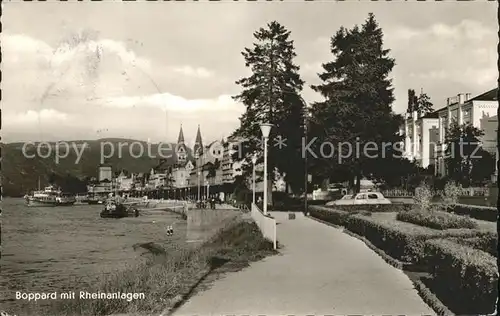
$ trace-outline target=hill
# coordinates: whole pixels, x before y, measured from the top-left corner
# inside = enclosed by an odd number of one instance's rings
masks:
[[[39,154],[33,144],[26,145],[23,153],[24,143],[14,143],[0,144],[2,152],[2,183],[4,196],[22,196],[27,192],[37,188],[39,176],[41,187],[49,184],[49,178],[64,182],[71,178],[80,183],[80,185],[73,185],[74,190],[84,190],[86,181],[92,177],[97,177],[98,167],[102,161],[112,166],[114,172],[124,169],[132,173],[148,172],[159,164],[163,156],[166,160],[166,166],[176,161],[175,150],[175,144],[163,144],[159,152],[159,145],[137,140],[113,138],[115,139],[83,140],[67,141],[70,146],[68,151],[65,146],[59,146],[59,160],[56,156],[56,143],[50,143],[52,152],[48,155],[48,145],[40,147]],[[192,150],[188,147],[188,156],[192,158]]]

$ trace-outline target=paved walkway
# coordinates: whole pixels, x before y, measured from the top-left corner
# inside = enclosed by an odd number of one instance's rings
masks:
[[[431,308],[426,305],[418,295],[411,282],[403,272],[389,265],[362,242],[344,233],[340,230],[317,222],[298,214],[296,220],[287,220],[287,213],[272,213],[279,223],[277,227],[278,239],[285,248],[280,250],[281,254],[264,259],[239,272],[229,274],[214,283],[210,289],[193,297],[177,310],[174,315],[185,316],[206,315],[347,315],[435,315]]]

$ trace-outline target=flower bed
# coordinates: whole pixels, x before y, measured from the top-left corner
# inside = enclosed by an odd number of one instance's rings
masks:
[[[433,282],[437,296],[456,313],[465,314],[486,314],[491,313],[494,309],[497,296],[497,280],[496,259],[491,255],[479,250],[467,246],[461,245],[450,240],[441,239],[431,240],[426,242],[427,259],[432,270],[431,271],[434,278]]]
[[[450,213],[442,211],[414,210],[407,212],[401,212],[397,214],[396,218],[397,220],[415,224],[418,225],[441,230],[453,228],[476,228],[477,224],[473,221],[470,218]]]
[[[459,237],[464,238],[479,237],[487,234],[488,232],[479,230],[469,229],[458,229],[438,230],[420,226],[387,218],[371,217],[325,207],[311,206],[309,209],[310,215],[333,224],[342,226],[355,233],[366,238],[375,246],[381,249],[394,258],[403,261],[417,264],[422,263],[425,256],[425,240],[450,237]]]
[[[411,204],[397,203],[392,204],[388,204],[368,205],[327,205],[328,209],[329,208],[351,212],[359,211],[376,212],[397,212],[408,211],[412,209],[413,205]]]
[[[457,204],[452,208],[452,212],[461,215],[467,215],[471,217],[476,219],[494,222],[497,220],[497,208],[495,207],[479,206],[473,205]]]
[[[393,258],[406,263],[412,263],[421,271],[432,272],[433,278],[426,284],[439,298],[444,303],[457,314],[487,314],[493,311],[497,294],[496,287],[497,278],[496,261],[492,254],[496,254],[497,232],[490,229],[469,229],[465,228],[453,229],[434,229],[396,220],[396,216],[381,216],[391,214],[381,214],[370,216],[363,215],[358,212],[349,212],[326,207],[310,206],[309,211],[311,216],[336,225],[344,226],[348,231],[363,237],[375,247],[380,249]]]
[[[495,257],[496,257],[498,252],[497,249],[497,233],[491,232],[481,237],[461,238],[455,238],[449,239],[459,244],[483,251]]]

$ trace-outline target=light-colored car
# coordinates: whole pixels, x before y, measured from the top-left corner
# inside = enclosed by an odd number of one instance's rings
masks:
[[[386,198],[379,192],[362,192],[355,195],[344,195],[341,199],[334,201],[329,202],[326,204],[327,206],[336,205],[370,205],[389,204],[393,204],[390,200]]]

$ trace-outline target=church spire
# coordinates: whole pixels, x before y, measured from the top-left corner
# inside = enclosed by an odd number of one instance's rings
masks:
[[[196,156],[197,153],[201,155],[203,152],[203,146],[201,134],[200,127],[200,125],[198,125],[198,129],[197,131],[196,138],[193,150]]]
[[[184,136],[182,126],[182,125],[181,123],[180,130],[178,138],[177,144],[184,144],[185,140],[184,141]]]

